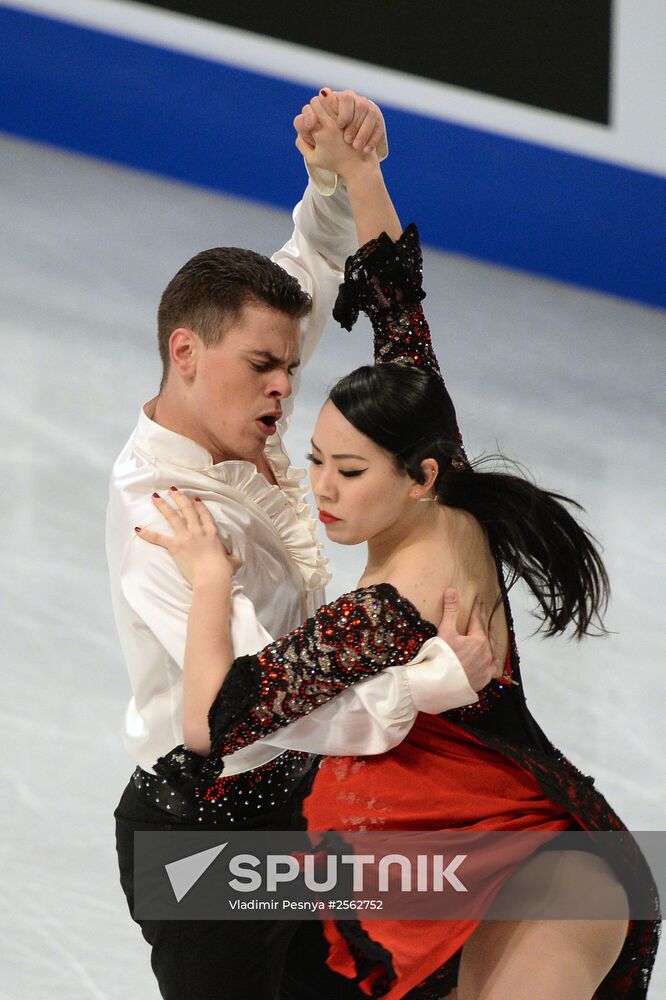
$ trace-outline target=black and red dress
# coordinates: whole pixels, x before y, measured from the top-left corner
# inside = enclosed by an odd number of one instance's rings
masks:
[[[590,832],[627,829],[595,787],[593,779],[580,773],[548,740],[527,709],[520,680],[520,666],[505,584],[498,566],[510,639],[505,675],[479,692],[479,703],[435,716],[419,714],[407,738],[392,751],[373,757],[329,757],[323,761],[305,808],[309,830],[384,830],[565,831],[574,825]],[[406,663],[436,630],[391,584],[381,584],[354,591],[323,607],[300,628],[266,647],[259,655],[237,659],[210,713],[213,753],[198,775],[201,796],[211,801],[225,794],[227,778],[217,776],[220,758],[305,715],[341,691],[391,665]],[[389,1000],[444,998],[456,986],[461,949],[479,921],[359,921],[326,922],[330,968],[356,982],[364,994]],[[406,363],[424,366],[440,375],[421,304],[421,256],[416,228],[411,226],[396,244],[384,235],[366,245],[348,262],[335,316],[350,328],[361,309],[369,315],[375,332],[375,363]],[[631,921],[623,950],[595,995],[596,1000],[635,1000],[645,997],[656,950],[659,923],[655,921]],[[658,900],[650,872],[632,837],[627,837],[617,859],[617,873],[637,872],[658,916]],[[461,439],[456,462],[463,468],[467,463]]]

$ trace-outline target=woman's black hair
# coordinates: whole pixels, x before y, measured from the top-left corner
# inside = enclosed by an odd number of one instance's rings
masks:
[[[436,459],[440,470],[434,486],[438,500],[445,505],[463,510],[473,515],[486,531],[496,557],[510,572],[509,584],[522,577],[538,602],[537,614],[547,635],[562,633],[572,624],[577,639],[595,630],[605,632],[601,617],[608,603],[609,583],[603,562],[591,535],[579,525],[563,504],[582,509],[575,501],[559,494],[543,490],[522,476],[470,466],[462,451],[454,406],[441,379],[430,371],[405,364],[391,363],[361,367],[341,379],[330,392],[329,399],[355,428],[393,455],[399,468],[420,484],[426,480],[421,465],[426,458]]]

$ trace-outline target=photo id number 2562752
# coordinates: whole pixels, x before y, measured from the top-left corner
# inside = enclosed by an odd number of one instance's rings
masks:
[[[357,911],[364,910],[383,910],[383,900],[371,899],[362,899],[358,900],[352,899],[344,899],[342,900],[327,900],[325,906],[330,911],[348,911],[353,910]]]

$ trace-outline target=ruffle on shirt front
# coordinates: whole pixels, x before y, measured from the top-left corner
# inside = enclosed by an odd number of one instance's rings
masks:
[[[275,433],[267,442],[265,453],[279,485],[271,485],[252,463],[244,461],[228,461],[216,466],[216,474],[221,483],[240,493],[267,516],[304,580],[307,592],[322,588],[332,579],[327,569],[328,561],[324,555],[318,536],[317,523],[313,517],[311,507],[307,500],[308,487],[304,482],[306,475],[305,471],[292,466],[282,444],[279,433]]]

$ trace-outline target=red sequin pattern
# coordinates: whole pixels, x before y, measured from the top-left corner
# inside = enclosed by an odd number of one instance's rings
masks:
[[[350,686],[391,666],[409,663],[426,640],[436,634],[436,627],[422,619],[414,607],[389,584],[380,584],[372,587],[356,590],[321,608],[299,628],[265,648],[258,656],[261,673],[259,697],[248,712],[216,749],[219,754],[227,755],[310,712]]]

